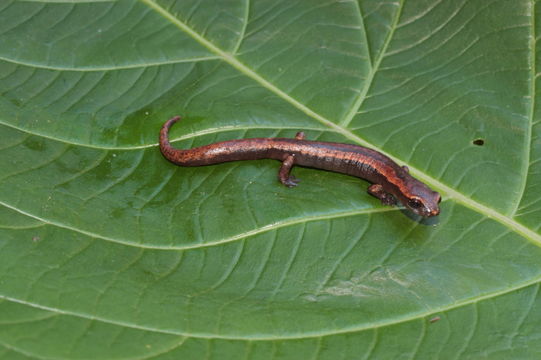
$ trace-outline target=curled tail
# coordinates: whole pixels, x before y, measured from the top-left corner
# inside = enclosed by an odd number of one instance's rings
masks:
[[[164,157],[173,163],[180,164],[179,157],[183,150],[176,149],[172,147],[169,141],[169,130],[175,123],[182,118],[179,116],[175,116],[164,123],[160,131],[159,144],[160,150]]]
[[[274,139],[270,138],[264,138],[244,139],[224,141],[188,149],[178,149],[171,146],[169,139],[169,131],[173,124],[180,120],[181,116],[175,116],[164,123],[161,129],[159,137],[159,144],[160,150],[164,157],[171,162],[177,165],[184,166],[202,166],[215,164],[232,161],[245,160],[252,160],[268,158],[283,160],[284,152],[279,150],[269,153],[269,149],[273,148]]]

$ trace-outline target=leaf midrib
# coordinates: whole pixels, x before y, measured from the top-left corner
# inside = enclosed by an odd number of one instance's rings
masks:
[[[243,74],[251,78],[262,86],[289,103],[309,116],[332,129],[346,138],[363,146],[372,148],[384,154],[397,162],[403,163],[405,162],[388,153],[382,149],[374,145],[343,127],[332,122],[295,99],[262,77],[246,65],[241,62],[233,55],[224,51],[196,32],[152,0],[140,0],[179,28],[209,50],[220,57],[231,66]],[[408,164],[411,172],[417,177],[434,188],[444,193],[450,198],[463,205],[500,223],[514,232],[519,234],[537,246],[541,247],[541,235],[501,213],[470,198],[439,181],[420,170]],[[362,103],[362,99],[356,102]]]

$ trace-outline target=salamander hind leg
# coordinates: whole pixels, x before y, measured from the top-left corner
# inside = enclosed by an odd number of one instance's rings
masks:
[[[380,199],[383,205],[395,205],[398,203],[397,202],[394,196],[388,193],[384,190],[382,185],[378,184],[372,184],[368,189],[368,193]]]
[[[290,174],[291,169],[294,164],[294,155],[288,155],[284,161],[283,161],[278,174],[279,179],[282,184],[288,187],[292,187],[297,186],[300,180],[291,175]]]
[[[304,140],[305,136],[305,133],[301,131],[299,132],[297,132],[295,138],[297,140]]]

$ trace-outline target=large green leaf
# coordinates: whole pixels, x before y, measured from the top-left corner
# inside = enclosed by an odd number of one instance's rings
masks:
[[[270,0],[97,0],[1,1],[0,10],[0,357],[4,359],[182,359],[374,359],[541,358],[541,190],[541,125],[537,91],[541,5],[531,0],[396,0],[392,1]],[[291,136],[303,129],[309,139],[363,144],[387,153],[444,196],[440,218],[420,221],[395,207],[385,207],[366,193],[367,182],[342,175],[298,167],[293,172],[304,181],[295,189],[283,188],[275,178],[280,163],[271,160],[238,162],[199,168],[178,168],[162,158],[156,145],[159,128],[165,120],[177,114],[186,118],[172,130],[175,146],[187,148],[226,139],[262,136]]]

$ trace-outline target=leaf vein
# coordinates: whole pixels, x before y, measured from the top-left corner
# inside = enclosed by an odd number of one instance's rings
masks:
[[[367,97],[368,92],[383,60],[386,55],[387,49],[392,39],[401,15],[405,0],[401,0],[400,5],[396,11],[391,28],[386,38],[382,48],[378,55],[378,57],[371,68],[370,72],[358,97],[353,105],[342,121],[340,123],[340,128],[347,128],[355,116],[359,111]]]
[[[536,1],[531,1],[530,18],[531,16],[530,27],[531,30],[530,35],[530,92],[530,106],[528,110],[528,122],[526,129],[522,159],[521,170],[519,173],[522,174],[522,179],[519,191],[515,200],[515,204],[511,208],[509,215],[511,217],[515,217],[520,207],[521,202],[527,188],[528,172],[530,167],[531,151],[533,136],[532,136],[534,121],[534,116],[536,105],[535,98],[536,100],[536,40],[537,42],[535,31],[535,9]]]

